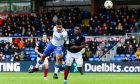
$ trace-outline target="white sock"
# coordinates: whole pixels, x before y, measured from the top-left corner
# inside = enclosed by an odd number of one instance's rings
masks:
[[[66,80],[65,80],[63,81],[68,81]]]
[[[53,72],[57,74],[59,70],[60,66],[59,64],[55,64],[55,72]]]
[[[37,61],[37,65],[36,63],[35,68],[39,68],[40,65]]]
[[[53,72],[57,74],[59,70],[59,68],[57,67],[55,67],[55,72]]]

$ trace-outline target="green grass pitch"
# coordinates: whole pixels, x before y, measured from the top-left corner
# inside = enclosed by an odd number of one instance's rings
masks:
[[[69,75],[67,84],[140,84],[140,73],[86,73],[83,75],[82,76],[78,73],[70,73]],[[24,73],[12,72],[13,73],[9,72],[7,73],[1,72],[0,75],[0,84],[63,84],[63,73],[59,73],[59,79],[53,79],[52,76],[53,78],[53,73],[49,73],[48,75],[48,79],[46,80],[43,79],[43,73],[31,73],[33,74],[28,73]]]

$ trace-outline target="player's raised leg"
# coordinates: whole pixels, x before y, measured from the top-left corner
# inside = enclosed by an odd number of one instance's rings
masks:
[[[42,55],[41,58],[38,62],[36,66],[38,67],[42,64],[43,64],[44,61],[46,57],[49,57],[52,52],[54,48],[54,47],[50,41],[49,43],[45,49],[43,53],[43,57]]]
[[[44,61],[46,57],[49,57],[51,52],[52,52],[54,47],[53,46],[51,42],[49,42],[49,43],[45,49],[43,53],[43,54],[38,62],[37,61],[36,68],[40,66],[42,64],[43,64]]]

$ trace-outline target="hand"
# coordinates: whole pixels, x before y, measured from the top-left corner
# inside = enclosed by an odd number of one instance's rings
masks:
[[[45,57],[48,59],[51,57],[49,56]]]
[[[77,48],[79,47],[77,46],[74,46],[70,47],[70,49]]]
[[[69,48],[72,49],[75,47],[73,46],[71,47]]]
[[[41,57],[43,57],[43,54],[40,54]]]

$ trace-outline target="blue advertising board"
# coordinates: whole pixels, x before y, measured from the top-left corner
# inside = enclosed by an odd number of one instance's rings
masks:
[[[84,72],[87,73],[139,73],[140,71],[140,62],[85,62],[83,68]],[[0,62],[0,72],[27,72],[29,67],[31,66],[29,65],[34,65],[37,63],[33,61],[22,61],[20,62]],[[50,61],[49,64],[49,72],[54,72],[54,66],[55,62],[54,61]],[[76,63],[73,63],[73,64],[70,71],[73,72],[78,72],[77,66]]]

